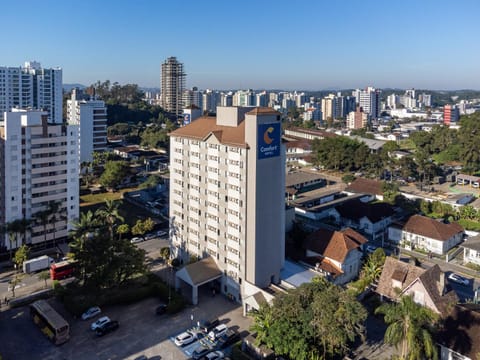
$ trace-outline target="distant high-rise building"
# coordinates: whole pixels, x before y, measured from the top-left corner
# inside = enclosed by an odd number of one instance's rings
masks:
[[[457,106],[455,105],[445,105],[444,108],[444,114],[443,116],[445,125],[449,125],[454,122],[457,122],[459,119],[459,110]]]
[[[161,106],[167,111],[176,114],[177,116],[181,114],[183,107],[182,98],[185,87],[186,79],[186,75],[184,71],[183,64],[177,61],[176,57],[169,57],[161,66]]]
[[[197,87],[194,87],[188,90],[184,90],[183,94],[183,98],[182,102],[183,108],[187,108],[191,106],[191,105],[195,105],[196,107],[201,108],[202,102],[202,94],[198,89]]]
[[[233,97],[233,106],[239,106],[244,107],[255,106],[256,100],[255,92],[253,90],[249,89],[247,90],[240,90],[235,93]]]
[[[92,99],[81,91],[77,89],[72,89],[71,99],[67,101],[67,115],[68,125],[79,125],[80,145],[80,162],[91,162],[93,159],[93,152],[98,151],[102,152],[106,150],[107,142],[107,110],[104,101]]]
[[[359,105],[357,107],[356,111],[354,111],[350,112],[347,116],[346,123],[348,129],[360,129],[365,128],[368,122],[368,116]]]
[[[210,260],[209,265],[205,264],[206,274],[211,274],[209,278],[203,278],[202,283],[183,277],[182,279],[192,286],[192,302],[196,304],[199,285],[208,281],[217,281],[221,292],[236,300],[245,299],[244,289],[250,284],[262,288],[279,281],[280,271],[284,262],[285,206],[285,149],[281,139],[281,114],[269,108],[218,107],[216,117],[201,117],[190,124],[171,132],[170,149],[171,158],[170,177],[170,206],[172,255],[186,263],[193,257]],[[196,271],[202,271],[199,264]]]
[[[380,91],[372,87],[368,87],[364,90],[357,90],[359,89],[353,91],[352,95],[356,97],[356,101],[359,106],[373,119],[377,119],[379,117],[380,109],[380,98],[379,100]]]
[[[62,69],[58,68],[46,69],[42,68],[40,63],[34,61],[25,63],[23,67],[0,67],[0,121],[3,119],[4,113],[10,111],[15,108],[24,109],[34,109],[47,111],[49,123],[62,123],[62,103],[63,99],[62,86]]]
[[[31,229],[26,231],[24,242],[32,245],[41,243],[45,241],[52,243],[61,239],[65,239],[72,228],[72,221],[79,218],[79,167],[78,144],[79,139],[78,126],[74,125],[53,124],[48,122],[48,113],[36,110],[13,109],[12,112],[4,112],[5,119],[0,124],[0,225],[21,219],[34,220],[39,212],[49,209],[53,203],[57,205],[56,213],[50,219],[45,232],[45,226],[39,223],[33,223]],[[6,234],[0,233],[0,246],[9,249],[20,247],[21,242],[10,242]]]
[[[395,94],[393,93],[387,97],[387,102],[386,104],[389,109],[395,109],[397,108],[398,100],[398,96]]]
[[[325,97],[321,100],[322,120],[327,122],[328,118],[332,120],[337,118],[338,117],[337,110],[338,112],[339,108],[337,105],[337,97],[333,94],[329,94],[329,95]]]
[[[423,93],[419,95],[419,101],[422,105],[424,107],[431,107],[431,96],[432,95]]]

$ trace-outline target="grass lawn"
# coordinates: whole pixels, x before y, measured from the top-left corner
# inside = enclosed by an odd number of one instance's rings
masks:
[[[98,209],[102,207],[106,199],[117,201],[122,200],[121,197],[124,192],[129,191],[138,190],[135,188],[129,188],[113,193],[109,192],[98,194],[81,196],[82,201],[80,211],[85,213],[89,211],[95,212]],[[123,200],[119,208],[119,213],[124,219],[126,224],[127,224],[131,227],[135,225],[136,221],[140,219],[143,220],[149,217],[153,219],[164,220],[160,217],[151,213],[145,209]]]
[[[118,200],[122,198],[122,194],[125,192],[137,190],[137,188],[126,188],[119,191],[113,192],[107,192],[103,193],[95,194],[84,195],[80,197],[81,201],[80,207],[86,206],[89,206],[101,203],[103,203],[107,200]]]

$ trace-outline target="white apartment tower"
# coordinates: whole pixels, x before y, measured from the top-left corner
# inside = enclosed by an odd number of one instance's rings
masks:
[[[41,67],[40,63],[34,61],[25,63],[24,67],[0,67],[0,122],[3,118],[4,112],[10,111],[15,108],[26,109],[35,109],[47,111],[48,115],[48,121],[51,123],[62,123],[62,103],[63,99],[62,88],[62,69],[58,68],[52,69],[45,69]]]
[[[221,273],[221,291],[237,300],[242,300],[242,286],[247,283],[260,287],[265,287],[272,283],[278,283],[284,260],[285,205],[284,200],[285,176],[285,148],[281,141],[281,114],[269,108],[224,107],[218,106],[216,117],[203,117],[171,133],[170,150],[171,157],[170,190],[171,243],[173,256],[180,258],[185,264],[193,255],[202,258],[212,257]]]
[[[369,114],[370,118],[375,119],[379,118],[380,110],[380,100],[379,96],[381,91],[372,87],[368,87],[364,90],[357,89],[352,92],[352,95],[356,97],[356,103],[362,108],[365,113]]]
[[[0,122],[0,223],[7,223],[17,220],[25,219],[33,221],[31,230],[26,233],[25,243],[35,245],[45,241],[50,242],[66,237],[71,227],[71,221],[79,217],[79,184],[78,175],[79,171],[78,152],[78,126],[70,125],[52,124],[47,121],[47,112],[28,110],[13,109],[12,112],[4,112],[5,121]],[[57,203],[59,207],[54,217],[50,215],[46,235],[43,224],[38,223],[38,213],[48,209],[52,203]],[[0,245],[7,249],[20,247],[20,242],[10,243],[8,235],[0,234]]]
[[[181,114],[183,107],[182,98],[185,87],[186,74],[184,73],[183,64],[177,61],[176,57],[169,57],[161,66],[161,106],[167,111],[176,114],[177,116]]]
[[[67,101],[67,114],[68,124],[79,126],[80,139],[79,140],[80,163],[85,162],[91,162],[93,159],[93,152],[97,151],[101,152],[106,150],[107,142],[107,109],[104,102],[100,100],[90,100],[89,96],[82,93],[76,89],[73,89],[71,99]]]

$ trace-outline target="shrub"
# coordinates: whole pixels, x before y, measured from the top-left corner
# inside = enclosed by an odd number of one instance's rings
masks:
[[[466,268],[467,267],[475,271],[480,271],[480,265],[473,263],[470,262],[466,264]]]

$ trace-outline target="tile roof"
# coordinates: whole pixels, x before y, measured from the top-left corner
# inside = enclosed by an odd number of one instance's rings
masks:
[[[324,229],[320,229],[314,232],[307,237],[305,243],[305,248],[321,255],[324,257],[335,260],[343,264],[343,262],[350,251],[358,248],[363,244],[367,242],[367,239],[355,231],[349,228],[341,231],[335,231]]]
[[[480,354],[480,305],[476,304],[464,304],[455,306],[450,315],[444,320],[442,328],[439,331],[436,340],[441,344],[446,347],[471,359],[477,359],[478,354]]]
[[[411,264],[400,261],[392,257],[386,257],[385,263],[376,289],[377,293],[390,299],[397,299],[399,292],[409,285],[426,270],[415,266]],[[394,288],[392,285],[392,279],[400,282],[402,286],[399,290]]]
[[[343,271],[333,263],[333,262],[326,258],[324,258],[320,256],[312,256],[314,257],[309,257],[304,260],[308,265],[314,266],[317,270],[321,270],[328,273],[334,279],[340,275],[343,274]]]
[[[447,291],[445,280],[445,275],[441,270],[437,264],[427,270],[423,269],[412,264],[403,262],[393,257],[387,257],[376,289],[377,293],[392,300],[398,300],[402,295],[407,294],[409,289],[417,282],[420,282],[427,293],[432,300],[435,306],[433,310],[445,316],[449,314],[453,305],[458,302],[458,298],[454,291]],[[395,288],[391,280],[396,280],[401,284],[401,288]]]
[[[211,135],[215,136],[221,144],[243,147],[248,147],[245,141],[245,121],[243,121],[236,127],[231,126],[217,125],[215,117],[204,116],[199,118],[185,126],[177,129],[170,133],[171,136],[185,137],[202,141],[206,140]]]
[[[449,239],[456,234],[464,231],[463,227],[456,223],[446,224],[424,216],[418,215],[412,215],[409,219],[404,226],[403,229],[405,231],[438,240],[445,241]]]
[[[392,206],[386,203],[365,203],[357,199],[353,199],[337,206],[336,209],[339,213],[341,217],[353,220],[358,220],[366,216],[370,221],[370,222],[375,223],[385,218],[393,215],[394,213]]]
[[[344,191],[355,193],[362,193],[376,195],[383,195],[383,186],[382,182],[376,180],[363,178],[356,178]]]

